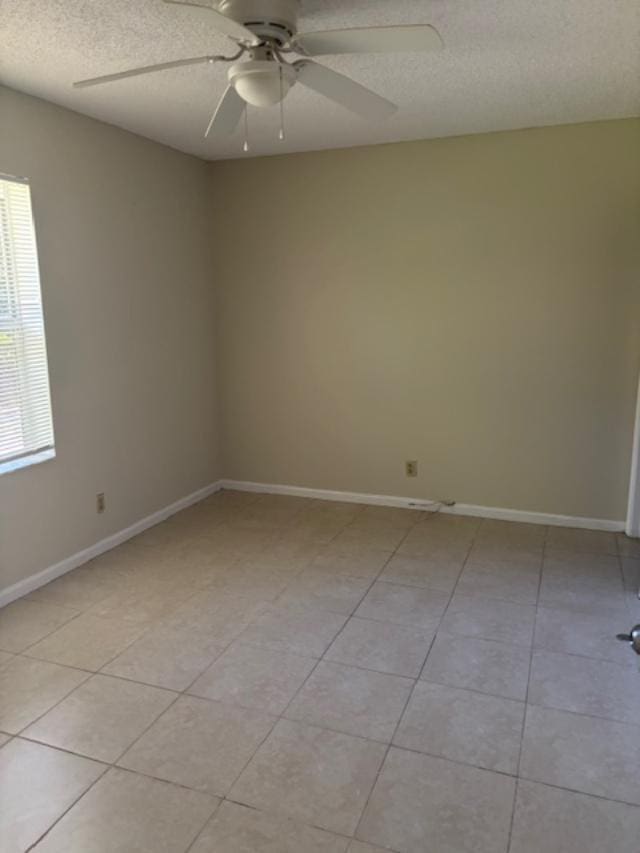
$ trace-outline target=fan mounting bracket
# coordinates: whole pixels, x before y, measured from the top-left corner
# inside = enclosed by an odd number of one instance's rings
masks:
[[[242,24],[267,42],[272,42],[278,46],[286,45],[297,32],[297,23],[300,4],[300,0],[221,0],[218,4],[218,10],[223,14]]]

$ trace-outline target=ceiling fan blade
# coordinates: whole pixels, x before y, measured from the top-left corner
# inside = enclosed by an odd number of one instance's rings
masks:
[[[326,67],[309,60],[301,60],[293,64],[297,71],[297,81],[364,118],[373,120],[387,118],[397,111],[397,106],[391,102],[349,78]]]
[[[208,137],[211,132],[218,134],[232,134],[236,128],[241,118],[246,107],[246,103],[238,94],[233,86],[229,85],[220,100],[205,132],[205,137]]]
[[[197,2],[197,0],[164,0],[165,3],[173,5],[192,7],[205,9],[213,15],[212,22],[214,27],[220,32],[236,40],[253,45],[260,44],[261,39],[246,27],[220,12],[207,2]]]
[[[214,56],[203,56],[185,59],[172,61],[136,68],[102,76],[78,81],[73,83],[73,88],[84,88],[102,84],[140,75],[151,73],[168,69],[205,63],[214,62],[219,58]]]
[[[375,53],[435,51],[443,48],[443,42],[437,30],[429,25],[416,25],[412,26],[401,26],[358,28],[300,34],[294,40],[293,47],[310,56],[356,53]]]

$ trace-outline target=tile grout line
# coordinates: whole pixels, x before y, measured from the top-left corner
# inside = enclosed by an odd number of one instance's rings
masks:
[[[172,692],[177,694],[175,701],[183,691],[176,691],[170,688],[163,687],[138,681],[134,679],[129,679],[103,672],[104,667],[108,666],[117,658],[156,627],[156,619],[153,624],[130,643],[122,649],[105,663],[97,670],[87,670],[83,668],[66,664],[62,664],[43,658],[37,658],[26,653],[28,649],[16,656],[24,657],[24,658],[71,669],[75,671],[86,673],[87,677],[41,714],[36,717],[20,730],[20,735],[28,728],[40,720],[64,701],[69,698],[72,694],[87,683],[92,678],[98,675],[108,678],[114,678],[131,683],[135,683],[161,690]],[[177,607],[179,607],[191,600],[199,592],[195,592],[194,596],[190,596]],[[231,640],[223,650],[219,656],[224,653],[233,640]],[[160,617],[159,621],[166,617]]]
[[[457,759],[447,757],[441,754],[433,752],[428,752],[411,747],[396,745],[386,740],[377,740],[368,736],[348,734],[341,730],[303,721],[299,721],[292,718],[282,718],[289,722],[300,722],[305,726],[320,731],[324,731],[380,746],[392,746],[396,749],[416,755],[423,755],[435,758],[440,758],[458,766],[469,767],[485,771],[509,778],[516,778],[516,774],[503,770],[491,770],[484,766]],[[229,799],[227,795],[212,793],[195,788],[181,782],[173,781],[146,771],[126,767],[117,763],[123,755],[121,755],[113,762],[95,758],[73,750],[67,747],[57,746],[41,741],[31,736],[20,734],[11,737],[33,744],[41,746],[89,761],[104,765],[108,769],[120,769],[183,788],[221,799]],[[228,709],[235,709],[243,707],[214,700],[202,700],[215,705],[221,705]],[[275,715],[267,715],[275,718],[276,722],[265,738],[269,735],[280,718]],[[234,785],[243,771],[240,772],[233,783]],[[247,763],[255,756],[254,751]],[[129,747],[124,751],[123,756],[128,751]],[[247,803],[240,803],[250,807]],[[231,801],[239,803],[241,802],[236,800]],[[160,718],[156,718],[155,723]],[[601,799],[611,799],[605,797]]]
[[[416,678],[404,704],[393,732],[390,740],[386,747],[385,752],[378,767],[375,777],[365,800],[358,819],[352,833],[353,838],[357,838],[358,832],[372,795],[377,785],[391,747],[391,745],[399,724],[405,712],[414,690],[417,682]],[[402,544],[406,539],[413,528],[410,528],[405,535],[395,550],[394,554],[398,551]],[[392,554],[385,566],[386,566],[393,556]],[[380,573],[381,575],[384,570],[384,566]],[[425,660],[429,653],[428,650]]]
[[[353,834],[354,838],[358,838],[358,833],[365,815],[368,806],[372,796],[376,788],[399,728],[415,691],[416,686],[419,682],[436,637],[439,626],[448,608],[448,603],[438,621],[438,626],[435,630],[424,659],[417,676],[400,713],[397,721],[372,785],[367,796],[362,810]],[[454,587],[449,597],[449,604],[452,598],[459,579],[461,575],[473,545],[474,536],[468,550],[455,583]],[[398,547],[399,548],[409,534],[409,530],[406,535]],[[436,510],[433,515],[439,514]]]
[[[508,836],[507,853],[511,850],[517,803],[522,756],[526,726],[528,703],[533,661],[538,614],[538,609],[540,597],[549,529],[546,526],[540,563],[538,587],[537,592],[529,658],[526,690],[524,700],[524,705],[515,777],[516,775],[513,804]]]
[[[104,770],[100,774],[91,784],[76,797],[73,801],[47,828],[26,850],[26,853],[33,850],[50,832],[75,806],[106,774],[110,768],[109,766],[105,766]]]
[[[175,698],[149,725],[113,762],[98,758],[61,746],[50,743],[25,734],[26,730],[32,723],[25,727],[18,733],[5,732],[9,739],[19,738],[19,739],[77,756],[86,760],[104,764],[108,767],[117,767],[152,778],[192,790],[200,790],[178,782],[173,782],[143,771],[133,770],[117,764],[123,756],[151,726],[155,724],[165,712],[169,710],[177,700],[183,697],[194,698],[215,705],[219,705],[231,709],[235,708],[244,710],[257,711],[253,708],[236,703],[202,696],[184,691],[179,692],[165,688],[155,688],[167,692],[175,693]],[[481,765],[459,759],[451,758],[442,754],[394,744],[390,741],[377,739],[366,735],[359,735],[348,733],[340,729],[317,723],[312,723],[299,719],[285,716],[286,710],[280,714],[275,714],[264,712],[266,716],[270,716],[276,720],[274,727],[280,719],[292,722],[299,722],[309,727],[338,734],[379,745],[390,745],[408,752],[444,759],[453,763],[464,766],[472,767],[516,779],[517,773],[494,769]],[[381,675],[389,675],[396,678],[414,682],[413,688],[421,681],[430,684],[436,684],[447,687],[446,684],[389,673],[382,673],[378,670],[373,670],[332,661],[326,661],[332,665],[346,669],[355,668],[361,671]],[[528,707],[536,707],[559,711],[564,714],[596,720],[601,720],[624,726],[634,726],[634,724],[600,716],[544,706],[533,705],[529,703]],[[494,694],[489,694],[469,688],[453,688],[471,692],[483,696],[487,696],[504,700],[516,704],[525,705],[524,701]],[[585,794],[589,796],[595,796],[614,802],[629,802],[593,794]],[[563,789],[563,786],[544,781],[539,783]],[[521,777],[531,781],[539,781],[529,777]],[[220,793],[210,795],[220,797]],[[143,686],[156,686],[143,684]],[[317,663],[322,662],[318,658]],[[129,683],[139,683],[131,681]]]
[[[96,674],[111,663],[117,658],[161,623],[170,614],[164,614],[151,620],[149,625],[136,637],[96,670],[86,670],[81,667],[77,667],[68,664],[64,664],[45,658],[40,658],[28,653],[34,646],[38,645],[41,641],[49,638],[59,630],[63,629],[69,624],[81,616],[87,615],[91,615],[91,610],[110,598],[112,593],[100,601],[93,604],[73,617],[50,633],[26,647],[20,654],[31,659],[39,660],[61,666],[69,666],[74,669],[78,669]],[[175,611],[199,594],[203,590],[197,590],[176,605]],[[108,620],[109,617],[101,617],[97,614],[94,614],[95,618],[104,618]]]
[[[23,733],[10,736],[24,741],[69,754],[85,760],[102,764],[109,768],[121,769],[181,787],[225,799],[226,795],[207,792],[176,781],[172,781],[145,771],[129,768],[118,763],[127,752],[165,712],[169,710],[182,695],[181,693],[127,748],[112,761],[93,757],[66,747],[54,745]],[[276,720],[265,739],[279,721],[300,723],[310,728],[344,736],[376,745],[389,746],[418,755],[426,755],[436,758],[442,758],[452,763],[462,766],[472,767],[506,777],[515,778],[516,773],[503,770],[493,770],[481,765],[472,763],[461,759],[450,758],[439,753],[424,751],[412,747],[396,745],[388,740],[381,740],[364,735],[356,735],[328,726],[273,714],[264,713]],[[210,704],[221,706],[228,709],[257,710],[226,702],[200,697],[189,693],[188,697],[199,699]],[[253,758],[259,747],[258,746],[247,762]],[[239,773],[233,784],[241,774]],[[395,677],[407,678],[402,676]]]
[[[458,766],[472,768],[507,778],[529,782],[613,803],[640,807],[639,803],[628,800],[622,800],[541,780],[534,777],[522,776],[500,770],[491,770],[483,766],[456,759],[449,758],[437,753],[427,752],[404,746],[396,746],[390,743],[359,735],[346,735],[350,737],[377,745],[392,746],[399,751],[440,759]],[[231,802],[258,811],[262,810],[247,803],[232,799],[225,795],[209,793],[177,781],[172,781],[145,771],[132,769],[88,756],[60,746],[53,746],[23,735],[15,735],[10,738],[40,746],[104,766],[106,772],[111,769],[117,769],[133,775],[138,775],[208,797]],[[345,735],[342,731],[305,722],[305,725],[320,731],[326,731],[340,735]],[[319,829],[339,835],[341,833],[318,826]],[[206,700],[214,703],[223,704],[214,700]],[[225,705],[230,708],[238,706]]]
[[[74,805],[88,793],[91,788],[111,770],[117,767],[117,763],[133,744],[148,731],[151,726],[155,724],[165,712],[169,710],[176,702],[180,698],[180,694],[177,694],[169,705],[160,712],[143,731],[114,761],[108,762],[100,762],[106,764],[104,772],[76,799],[72,805]],[[45,833],[38,839],[38,843],[59,823],[69,810],[66,810],[50,825]],[[26,740],[31,740],[31,742],[40,743],[51,748],[52,745],[45,742],[24,738]],[[89,756],[83,756],[78,753],[72,753],[89,760],[98,760],[89,758]],[[72,751],[63,749],[62,751],[69,752]],[[126,768],[117,768],[122,769],[126,770]],[[83,684],[86,684],[87,679]],[[33,846],[28,849],[33,849]],[[52,708],[48,710],[54,710]]]
[[[106,667],[146,635],[150,631],[158,626],[153,624],[148,630],[106,663],[99,670],[92,670],[70,664],[63,664],[44,658],[39,658],[28,654],[28,651],[13,653],[14,658],[24,658],[79,672],[86,673],[87,679],[74,687],[61,699],[49,708],[44,714],[56,707],[59,703],[84,684],[92,676],[99,675],[149,687],[174,693],[188,692],[193,683],[228,650],[229,646],[236,642],[265,649],[274,650],[250,639],[243,639],[241,634],[234,637],[227,643],[220,638],[221,649],[187,687],[180,689],[131,677],[103,671]],[[556,654],[571,657],[576,657],[586,661],[591,661],[595,663],[610,664],[625,670],[635,667],[605,658],[583,655],[573,652],[559,651],[542,647],[533,650],[546,654]],[[419,625],[406,622],[392,622],[388,620],[378,619],[368,616],[357,616],[353,610],[348,615],[342,612],[325,608],[317,608],[328,613],[339,616],[346,616],[347,621],[353,618],[358,620],[383,624],[397,625],[403,627],[420,629]],[[549,705],[537,705],[533,703],[527,703],[535,707],[547,708],[599,719],[609,720],[613,722],[619,722],[629,725],[633,725],[627,721],[611,717],[607,717],[597,714],[587,714],[583,712]],[[415,680],[412,676],[403,675],[398,673],[390,673],[353,663],[345,664],[337,661],[330,662],[342,666],[346,666],[366,672],[370,672]],[[457,689],[462,689],[485,696],[493,696],[513,701],[525,701],[513,697],[481,690],[478,688],[466,687]],[[320,659],[312,655],[304,654],[298,651],[291,651],[290,654],[311,660],[316,659],[319,663]],[[446,682],[431,678],[423,678],[421,673],[419,678],[430,683],[448,686]],[[485,638],[479,638],[489,642],[495,643],[506,646],[513,645],[500,640]],[[42,715],[36,717],[27,725],[11,736],[16,736],[24,731],[30,725],[40,719]],[[278,600],[271,602],[263,602],[267,604],[278,605]],[[368,588],[367,592],[375,582],[383,582],[375,579]],[[515,644],[520,648],[524,649],[528,646]],[[306,605],[300,605],[299,609],[304,610]],[[239,707],[249,707],[234,702]],[[429,587],[418,587],[422,589],[432,589]],[[465,635],[459,634],[452,635],[458,637]],[[353,609],[357,609],[362,600]],[[198,698],[209,698],[204,695]],[[441,593],[443,590],[434,590]],[[192,693],[188,695],[199,696]],[[440,616],[437,621],[442,621]],[[6,663],[11,665],[11,660]],[[496,599],[484,599],[488,600],[498,600]],[[362,598],[366,597],[366,592]],[[214,642],[217,637],[213,637]]]
[[[22,654],[26,651],[44,640],[49,638],[59,630],[70,624],[84,614],[85,611],[78,610],[78,612],[60,625],[59,625],[51,631],[40,637],[32,643],[30,643],[18,652],[13,651],[11,652],[5,649],[1,649],[1,650],[14,655]],[[49,602],[37,602],[29,600],[29,603],[42,604],[49,604]],[[21,601],[24,599],[17,599],[17,601]],[[12,602],[7,607],[16,602]]]
[[[54,709],[73,694],[77,689],[85,684],[94,674],[83,670],[73,670],[76,671],[86,673],[87,677],[73,687],[52,705],[43,712],[35,717],[12,736],[21,737],[28,728],[38,722],[47,714]],[[46,661],[39,661],[39,659],[27,658],[29,660],[35,660],[40,662],[49,663]]]

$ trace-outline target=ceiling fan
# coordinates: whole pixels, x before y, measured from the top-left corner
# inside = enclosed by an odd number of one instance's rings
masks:
[[[282,102],[291,87],[298,83],[311,89],[366,119],[376,120],[390,117],[397,109],[395,104],[347,77],[313,61],[308,57],[337,54],[382,53],[439,50],[443,45],[441,37],[433,27],[428,25],[375,27],[299,33],[297,29],[300,0],[171,0],[162,0],[169,5],[200,8],[209,11],[212,27],[232,40],[236,51],[230,56],[206,55],[170,61],[79,81],[73,84],[78,89],[168,69],[205,63],[230,62],[227,87],[211,118],[205,134],[231,134],[239,124],[248,104],[258,107],[272,106]],[[289,61],[292,54],[303,57]]]

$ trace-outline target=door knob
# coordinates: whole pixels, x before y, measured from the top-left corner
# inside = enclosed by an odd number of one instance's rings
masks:
[[[628,642],[636,653],[636,654],[640,655],[640,623],[632,628],[629,634],[618,634],[617,639],[624,642]]]

